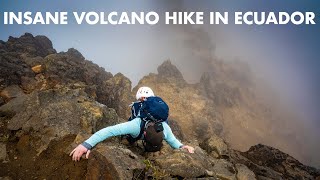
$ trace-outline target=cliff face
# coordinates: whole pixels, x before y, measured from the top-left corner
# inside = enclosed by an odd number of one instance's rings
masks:
[[[215,63],[215,73],[207,73],[202,76],[200,83],[191,85],[186,82],[178,69],[169,61],[165,61],[158,69],[158,74],[150,74],[142,79],[137,86],[131,92],[131,83],[129,79],[120,73],[113,75],[97,65],[87,60],[76,49],[70,49],[66,52],[56,53],[50,40],[45,37],[26,34],[18,38],[11,38],[6,42],[0,42],[0,176],[15,179],[28,177],[32,179],[48,178],[53,179],[84,179],[134,179],[157,178],[196,178],[219,179],[311,179],[320,178],[319,170],[304,165],[289,155],[269,146],[261,145],[252,146],[246,153],[231,149],[239,142],[254,138],[256,143],[264,136],[269,135],[265,129],[259,126],[255,121],[263,123],[266,116],[257,110],[250,110],[254,105],[254,94],[249,90],[253,83],[246,75],[235,70],[240,64],[234,68],[230,65]],[[160,153],[143,153],[142,144],[132,147],[120,138],[112,138],[101,143],[95,147],[89,159],[74,163],[68,155],[73,148],[101,128],[122,122],[129,116],[128,104],[134,100],[134,94],[140,85],[150,86],[156,94],[162,97],[170,106],[170,124],[175,135],[185,143],[193,145],[196,149],[195,154],[190,154],[181,150],[174,150],[166,145]],[[247,88],[243,88],[244,83]]]
[[[11,85],[18,85],[26,93],[30,93],[36,90],[45,90],[58,88],[66,86],[73,88],[83,88],[87,95],[91,98],[110,107],[115,108],[118,114],[123,117],[128,117],[128,112],[124,109],[127,109],[127,105],[131,102],[132,97],[130,97],[131,87],[131,81],[120,73],[114,76],[97,65],[85,59],[80,52],[72,48],[65,52],[56,53],[56,52],[52,47],[52,43],[48,38],[41,36],[34,37],[30,34],[27,33],[19,38],[9,38],[8,42],[2,42],[0,47],[1,51],[0,57],[1,61],[0,90],[3,90]],[[126,104],[125,107],[121,105]]]

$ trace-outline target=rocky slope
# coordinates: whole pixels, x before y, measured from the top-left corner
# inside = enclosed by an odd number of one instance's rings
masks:
[[[255,145],[245,152],[233,150],[228,142],[234,130],[229,125],[228,117],[224,114],[234,107],[241,108],[244,104],[242,89],[237,86],[238,81],[250,83],[244,76],[237,80],[227,77],[217,78],[217,74],[204,74],[200,83],[192,86],[186,82],[178,69],[168,61],[159,66],[157,74],[151,74],[143,78],[131,92],[131,83],[129,79],[121,74],[112,75],[97,65],[87,60],[75,49],[70,49],[66,52],[56,53],[50,40],[45,37],[26,34],[18,38],[11,38],[6,42],[0,42],[0,170],[0,179],[57,179],[113,179],[190,179],[194,178],[205,179],[320,179],[320,174],[319,170],[304,165],[292,157],[274,148],[263,145]],[[133,94],[140,85],[147,85],[152,87],[156,93],[164,98],[170,104],[170,125],[177,136],[184,142],[196,147],[195,154],[190,154],[184,151],[171,149],[167,144],[160,153],[144,153],[141,144],[130,146],[120,138],[112,138],[101,143],[94,148],[89,159],[74,163],[67,154],[79,143],[101,128],[124,121],[129,112],[128,105],[134,98]],[[221,71],[222,67],[216,66],[218,75],[224,76]],[[242,136],[237,130],[240,139],[248,136]],[[229,79],[227,85],[223,80]],[[227,137],[227,142],[221,137]]]
[[[179,123],[187,139],[196,139],[200,142],[209,137],[216,134],[225,139],[234,148],[245,151],[252,145],[262,143],[274,146],[292,154],[302,160],[306,160],[308,156],[307,148],[302,144],[305,144],[302,136],[296,136],[293,134],[298,134],[303,135],[306,130],[303,125],[290,116],[290,113],[279,112],[280,107],[268,104],[257,92],[256,82],[252,75],[248,66],[240,62],[230,62],[212,61],[212,71],[203,74],[198,84],[188,84],[183,78],[179,70],[168,60],[158,67],[158,74],[151,73],[140,80],[137,87],[132,90],[135,92],[139,86],[148,86],[152,88],[156,94],[164,98],[168,103],[170,107],[170,117]]]

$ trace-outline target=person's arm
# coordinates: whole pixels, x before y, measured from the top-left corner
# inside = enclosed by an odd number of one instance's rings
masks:
[[[140,124],[141,120],[140,118],[136,118],[131,121],[130,121],[112,126],[107,127],[98,131],[91,136],[91,137],[81,144],[76,147],[70,154],[70,157],[72,154],[72,159],[75,161],[79,161],[81,156],[85,153],[86,153],[86,158],[88,158],[90,153],[90,149],[100,142],[108,138],[115,136],[129,134],[134,137],[138,136],[140,132]]]
[[[130,134],[131,135],[134,137],[138,136],[140,132],[140,121],[142,121],[138,118],[136,118],[132,120],[124,123],[122,123],[112,126],[107,127],[100,130],[95,133],[88,139],[83,143],[83,145],[85,144],[90,146],[92,147],[87,147],[90,149],[100,142],[108,138],[115,136]]]
[[[163,132],[164,134],[164,138],[165,140],[172,148],[177,149],[181,148],[182,149],[187,149],[189,153],[194,153],[194,148],[190,146],[186,145],[184,145],[177,139],[176,138],[172,132],[172,130],[171,129],[167,123],[162,123],[162,124],[164,128]]]

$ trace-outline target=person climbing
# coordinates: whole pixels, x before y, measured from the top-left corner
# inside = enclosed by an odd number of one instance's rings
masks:
[[[79,161],[82,155],[86,153],[85,157],[88,158],[92,148],[97,144],[102,141],[106,139],[114,136],[125,135],[130,135],[133,139],[138,140],[143,140],[145,151],[152,152],[159,151],[162,146],[162,140],[165,140],[172,148],[177,149],[186,149],[190,153],[194,153],[194,148],[190,146],[182,144],[173,134],[171,129],[166,121],[168,117],[169,109],[168,105],[159,97],[155,96],[151,88],[147,87],[142,87],[137,91],[136,98],[138,101],[136,107],[132,106],[132,108],[135,112],[131,117],[132,119],[129,118],[129,121],[112,126],[107,127],[100,130],[95,133],[88,139],[79,145],[71,151],[70,155],[74,161]]]

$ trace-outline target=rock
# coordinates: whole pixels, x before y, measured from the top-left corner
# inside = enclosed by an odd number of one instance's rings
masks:
[[[185,82],[185,81],[181,73],[177,68],[177,67],[172,64],[170,60],[167,60],[158,67],[157,70],[160,77],[165,79],[168,78],[166,79],[174,78],[180,81]]]
[[[129,150],[121,147],[101,144],[100,144],[92,151],[91,156],[89,159],[86,177],[88,179],[119,179],[123,180],[130,179],[134,179],[135,172],[138,171],[143,174],[145,166],[142,160],[142,157],[140,157]]]
[[[103,86],[101,88],[103,89],[98,88],[97,95],[97,99],[98,101],[108,105],[109,107],[114,108],[119,116],[125,119],[127,119],[131,114],[131,112],[129,106],[131,103],[135,98],[132,96],[131,91],[131,81],[121,73],[117,73],[115,76],[106,81],[105,82]]]
[[[23,96],[24,94],[20,87],[16,85],[11,85],[13,86],[10,86],[6,88],[0,92],[0,96],[7,102],[14,98],[17,98]]]
[[[50,89],[77,83],[83,83],[87,93],[94,99],[101,103],[105,104],[109,107],[114,108],[119,115],[124,118],[128,118],[129,113],[128,106],[134,99],[131,93],[131,81],[120,73],[114,77],[111,73],[107,72],[102,68],[90,61],[86,60],[80,52],[73,48],[69,48],[67,52],[56,53],[52,46],[51,40],[44,36],[39,36],[33,37],[31,33],[27,33],[19,38],[9,37],[8,42],[1,42],[1,48],[3,51],[0,55],[0,59],[1,63],[0,68],[1,73],[0,78],[0,91],[10,85],[20,85],[26,93],[30,93],[35,90],[39,89],[43,90]],[[39,79],[38,77],[39,73],[43,78]]]
[[[53,48],[52,42],[45,36],[43,36],[39,35],[35,37],[35,41],[36,40],[38,45],[44,49],[43,51],[44,51],[43,53],[44,55],[56,53],[56,50],[54,49]]]
[[[158,74],[150,74],[142,79],[132,93],[130,80],[121,73],[113,75],[97,65],[85,59],[80,52],[72,48],[66,52],[56,53],[50,40],[43,36],[35,36],[27,33],[19,38],[10,37],[7,42],[0,41],[0,121],[0,129],[5,131],[4,138],[10,142],[10,146],[0,146],[0,158],[4,148],[14,147],[7,150],[15,161],[0,165],[0,169],[6,168],[6,172],[16,171],[16,166],[22,172],[30,172],[33,168],[27,166],[34,165],[37,179],[48,176],[53,178],[80,179],[87,173],[87,179],[139,179],[162,178],[237,179],[319,179],[319,170],[303,165],[292,157],[276,149],[262,145],[253,146],[248,152],[233,151],[220,136],[228,138],[228,143],[237,141],[246,146],[258,139],[254,136],[259,132],[258,140],[270,134],[268,124],[261,120],[269,120],[272,114],[268,107],[258,104],[252,90],[254,85],[250,78],[248,69],[240,64],[230,64],[213,60],[212,72],[204,74],[199,84],[188,84],[184,79],[181,72],[168,60],[158,67]],[[140,147],[130,147],[130,150],[119,143],[118,139],[113,138],[101,143],[92,150],[91,158],[74,163],[68,155],[74,147],[89,137],[93,133],[104,127],[124,122],[129,115],[128,105],[133,101],[135,92],[141,86],[149,86],[170,105],[170,126],[177,137],[196,147],[196,154],[190,154],[182,150],[174,150],[166,144],[161,152],[147,154],[145,159],[138,154],[142,154]],[[20,175],[2,174],[11,176],[17,179],[25,178],[25,174]],[[198,142],[202,142],[200,145],[205,151],[198,147]],[[248,127],[252,124],[258,127]],[[266,115],[265,109],[269,110]]]
[[[120,122],[120,120],[114,110],[110,109],[103,105],[91,100],[86,97],[84,92],[79,91],[79,89],[73,90],[66,88],[61,88],[61,89],[42,91],[39,92],[35,91],[25,97],[24,101],[21,102],[11,101],[0,108],[0,112],[5,112],[9,109],[20,109],[13,118],[9,120],[7,127],[10,130],[15,130],[22,129],[24,134],[32,134],[32,139],[38,139],[38,142],[32,144],[32,148],[35,149],[39,153],[46,149],[49,144],[52,140],[61,138],[68,135],[77,134],[81,131],[83,131],[89,134],[93,133],[104,127],[116,124]]]
[[[13,180],[11,177],[7,176],[3,177],[0,177],[0,180]]]
[[[12,99],[7,103],[1,106],[0,107],[0,114],[15,114],[24,110],[26,110],[25,109],[27,105],[26,103],[28,102],[29,98],[27,99],[28,96],[26,95],[21,95],[23,96],[19,96],[19,98],[14,98]]]
[[[74,58],[76,60],[85,60],[85,59],[81,53],[77,50],[73,48],[69,48],[67,52],[66,53],[69,57]]]
[[[19,137],[19,140],[17,144],[17,148],[18,152],[22,155],[27,155],[26,152],[29,152],[30,148],[30,136],[28,135],[21,135],[23,136]]]
[[[4,53],[0,54],[0,59],[2,63],[0,66],[0,71],[4,73],[0,74],[0,79],[5,79],[0,82],[0,91],[11,84],[20,85],[27,94],[37,89],[47,89],[56,88],[60,86],[66,86],[69,84],[84,83],[86,90],[91,98],[98,100],[98,102],[106,104],[109,107],[114,108],[121,117],[128,118],[129,114],[128,106],[134,99],[131,94],[131,81],[120,73],[114,77],[111,73],[107,72],[102,68],[90,61],[86,60],[80,52],[73,48],[71,48],[66,52],[56,53],[52,48],[52,44],[50,40],[43,36],[39,36],[33,37],[32,34],[27,33],[19,38],[10,37],[8,41],[1,43],[3,46]],[[39,73],[43,73],[43,78],[39,79],[37,77]],[[112,81],[108,79],[113,78]]]
[[[128,114],[128,109],[123,107],[128,107],[128,104],[126,96],[130,96],[131,88],[131,83],[129,79],[120,74],[114,77],[111,73],[107,72],[102,68],[88,60],[85,60],[81,53],[74,49],[70,49],[66,52],[62,52],[57,54],[52,54],[44,58],[44,60],[42,64],[45,69],[44,75],[45,77],[45,88],[48,89],[53,88],[57,86],[79,83],[85,84],[85,90],[88,95],[99,102],[104,104],[109,107],[114,108],[124,118],[124,113]],[[121,94],[121,97],[117,96]]]
[[[10,53],[6,52],[4,53],[0,53],[0,62],[1,60],[0,67],[0,91],[7,87],[11,85],[20,85],[21,83],[21,77],[23,76],[30,77],[34,77],[34,73],[32,71],[25,62],[23,62],[21,58],[19,53],[13,53],[15,52]]]
[[[236,171],[232,163],[229,162],[223,159],[217,159],[214,164],[213,170],[218,178],[229,180],[236,180]]]
[[[23,92],[30,93],[34,90],[37,89],[39,84],[38,83],[35,79],[36,78],[31,77],[27,77],[23,76],[21,78],[21,88],[25,91]]]
[[[105,72],[104,69],[93,63],[84,59],[84,57],[77,51],[74,49],[67,52],[63,52],[56,54],[52,54],[44,58],[43,66],[46,70],[45,73],[46,77],[53,76],[51,75],[57,76],[60,83],[61,84],[74,83],[74,81],[83,82],[88,85],[92,85],[101,86],[103,82],[113,77],[111,73]]]
[[[213,168],[213,163],[200,148],[196,147],[194,155],[187,152],[179,150],[171,150],[171,152],[163,154],[159,156],[154,160],[156,165],[157,165],[161,168],[160,169],[164,171],[172,176],[178,176],[186,178],[194,178],[204,176],[208,176],[208,171]]]
[[[237,180],[255,180],[256,178],[254,173],[244,165],[242,164],[236,164],[235,167],[236,165],[237,173]]]
[[[6,144],[0,142],[0,163],[2,163],[2,161],[6,161],[8,156],[7,153],[7,151]]]
[[[296,160],[276,149],[268,146],[262,145],[257,145],[250,148],[249,151],[243,153],[232,150],[230,154],[230,159],[233,163],[238,164],[243,164],[256,174],[257,179],[297,179],[301,178],[308,179],[313,179],[319,175],[319,170],[303,165]],[[268,165],[264,164],[267,163]]]
[[[292,178],[293,179],[299,178],[302,179],[312,179],[320,175],[320,170],[317,169],[312,167],[306,166],[301,163],[297,160],[285,153],[284,153],[277,149],[272,147],[260,144],[253,146],[248,150],[249,151],[243,153],[243,155],[259,166],[268,167],[281,174],[282,174],[283,178],[288,179]]]
[[[231,150],[230,153],[230,159],[232,163],[237,164],[243,164],[245,165],[252,171],[257,175],[257,179],[283,179],[280,173],[277,172],[271,169],[272,168],[264,167],[260,166],[254,163],[244,156],[240,154],[242,154],[243,153],[233,150]]]
[[[33,67],[39,65],[41,65],[43,62],[44,58],[40,56],[36,56],[38,57],[26,57],[22,59],[29,67]]]
[[[32,71],[37,74],[42,72],[43,70],[43,69],[42,65],[36,65],[32,67]]]
[[[52,43],[47,37],[43,36],[38,36],[34,37],[33,35],[29,33],[25,33],[25,34],[18,38],[15,38],[10,36],[8,40],[5,45],[8,52],[14,52],[25,53],[29,55],[27,56],[34,57],[39,56],[44,57],[48,55],[57,52],[52,48]]]
[[[215,136],[210,137],[200,144],[200,147],[203,148],[203,149],[214,157],[217,158],[229,158],[229,150],[228,146],[225,141],[221,138],[218,138],[220,137],[213,135]]]
[[[4,99],[0,96],[0,106],[1,106],[5,103]]]

